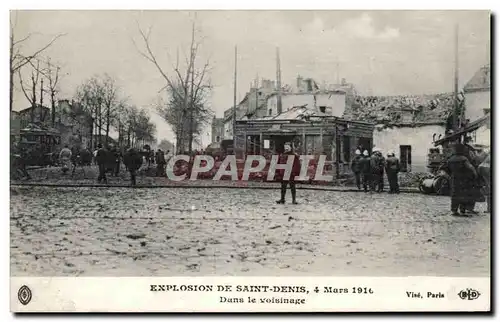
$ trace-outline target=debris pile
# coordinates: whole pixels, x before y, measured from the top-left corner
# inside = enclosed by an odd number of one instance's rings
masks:
[[[453,108],[454,97],[454,93],[441,93],[443,94],[413,96],[409,95],[393,96],[357,96],[351,106],[346,107],[344,118],[353,120],[370,122],[375,123],[422,123],[445,122]]]

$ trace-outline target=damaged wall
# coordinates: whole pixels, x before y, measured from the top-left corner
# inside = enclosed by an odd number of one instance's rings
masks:
[[[432,143],[433,134],[440,134],[444,136],[445,130],[444,126],[434,125],[424,125],[426,126],[412,127],[388,127],[378,126],[374,129],[373,138],[374,147],[377,147],[381,149],[384,156],[391,150],[395,152],[397,157],[401,160],[400,149],[400,145],[407,145],[411,146],[411,154],[412,158],[411,167],[411,172],[428,172],[427,165],[427,156],[430,148],[434,147]]]
[[[346,97],[345,93],[335,92],[330,93],[326,92],[327,93],[321,93],[311,94],[307,93],[301,94],[286,94],[282,95],[282,107],[284,112],[296,106],[300,106],[307,105],[307,108],[319,111],[321,106],[325,106],[325,113],[335,116],[340,117],[343,115],[346,107]],[[269,113],[275,117],[277,114],[277,95],[271,95],[267,101],[266,116],[269,116]]]

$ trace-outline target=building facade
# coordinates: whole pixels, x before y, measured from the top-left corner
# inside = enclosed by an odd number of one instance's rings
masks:
[[[464,86],[465,103],[466,101],[465,117],[469,122],[473,122],[491,112],[491,72],[489,64],[479,69],[469,82]],[[473,136],[474,143],[486,146],[491,146],[491,128],[490,123],[488,123],[476,130]]]

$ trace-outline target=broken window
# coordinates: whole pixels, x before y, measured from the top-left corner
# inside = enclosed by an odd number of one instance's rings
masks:
[[[320,106],[319,108],[321,113],[325,113],[326,111],[326,106]]]
[[[270,117],[272,114],[272,109],[269,109],[268,114]]]

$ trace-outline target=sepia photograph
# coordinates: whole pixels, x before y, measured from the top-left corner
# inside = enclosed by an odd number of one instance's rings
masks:
[[[376,288],[357,284],[308,286],[307,277],[442,278],[464,281],[461,286],[402,288],[401,300],[448,301],[457,310],[479,298],[489,311],[489,290],[466,283],[467,278],[490,279],[491,271],[491,29],[491,12],[486,10],[423,11],[245,10],[10,10],[10,276],[21,281],[12,284],[11,306],[28,310],[39,301],[51,302],[32,278],[115,278],[117,289],[121,278],[192,278],[210,277],[245,278],[233,283],[231,296],[213,295],[217,310],[224,311],[233,303],[254,303],[246,292],[273,292],[277,297],[265,302],[267,310],[301,304],[287,295],[309,294],[305,305],[323,293],[348,293],[354,303],[357,294],[377,294]],[[215,282],[164,283],[145,281],[144,293],[170,292],[188,307],[192,292],[229,291]],[[296,282],[282,286],[247,286],[242,282],[275,276]],[[95,309],[101,306],[80,306],[59,306],[64,311]]]

